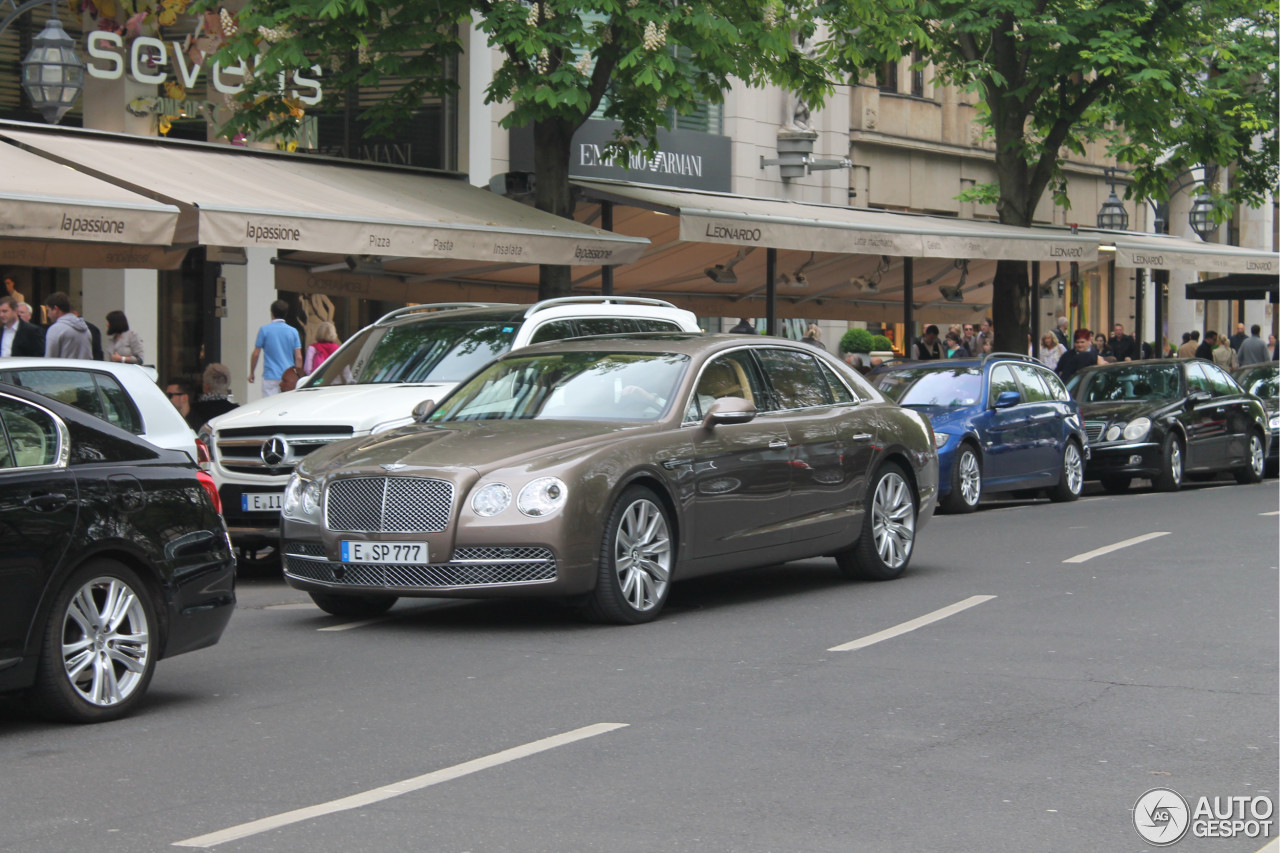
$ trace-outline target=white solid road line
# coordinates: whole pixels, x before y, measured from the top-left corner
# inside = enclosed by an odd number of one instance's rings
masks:
[[[1170,534],[1167,532],[1152,532],[1071,557],[1062,562],[1067,563],[1082,563],[1097,557],[1128,547]]]
[[[1272,511],[1270,512],[1260,513],[1259,516],[1275,516],[1280,515],[1280,511]]]
[[[1274,839],[1256,852],[1258,853],[1280,853],[1280,839]]]
[[[419,776],[346,797],[260,819],[212,833],[175,842],[170,846],[197,847],[210,847],[325,815],[369,805],[561,746],[623,728],[629,725],[620,723],[598,723],[530,743]]]
[[[842,651],[857,650],[906,633],[950,616],[997,597],[993,595],[977,595],[890,628],[847,643],[830,648],[828,651]]]

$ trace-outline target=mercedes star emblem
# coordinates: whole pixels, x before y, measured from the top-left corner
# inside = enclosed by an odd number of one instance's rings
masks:
[[[287,442],[282,436],[276,435],[264,442],[259,455],[266,466],[271,467],[278,467],[284,462],[288,455],[289,448]]]

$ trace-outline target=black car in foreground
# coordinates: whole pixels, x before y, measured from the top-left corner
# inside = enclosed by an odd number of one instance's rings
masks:
[[[1274,474],[1280,466],[1280,362],[1272,361],[1240,367],[1233,371],[1233,375],[1242,389],[1260,399],[1268,416],[1271,439],[1269,451],[1267,455],[1267,467]]]
[[[1110,492],[1126,491],[1133,478],[1149,478],[1156,490],[1169,491],[1179,489],[1186,475],[1208,475],[1229,471],[1243,484],[1262,479],[1269,436],[1268,417],[1260,401],[1240,388],[1231,375],[1217,365],[1200,359],[1164,359],[1099,365],[1082,370],[1072,378],[1069,389],[1078,402],[1091,450],[1085,478],[1099,481]]]
[[[235,604],[235,564],[212,479],[181,452],[159,448],[90,414],[23,389],[6,387],[0,390],[0,691],[26,691],[33,705],[46,716],[76,722],[98,722],[117,718],[131,711],[143,697],[158,660],[217,643]]]

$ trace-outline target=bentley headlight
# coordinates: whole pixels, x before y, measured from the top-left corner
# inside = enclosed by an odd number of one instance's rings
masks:
[[[1143,417],[1139,417],[1130,422],[1124,429],[1123,433],[1125,440],[1138,441],[1146,438],[1150,431],[1151,425],[1151,421],[1147,418]]]
[[[291,519],[319,523],[321,486],[319,482],[304,478],[295,473],[291,477],[286,487],[283,500],[282,515]]]
[[[548,516],[563,505],[567,497],[567,488],[563,481],[554,477],[544,477],[530,482],[521,489],[517,502],[517,507],[523,514],[534,517]]]
[[[1113,424],[1107,431],[1105,435],[1105,441],[1114,441],[1118,439],[1122,433],[1123,428],[1123,424]]]
[[[934,441],[936,449],[942,449],[947,444],[951,437],[949,434],[934,432]]]
[[[505,510],[510,504],[512,500],[512,494],[509,487],[501,483],[490,483],[475,492],[471,501],[471,505],[474,512],[481,517],[493,517]]]

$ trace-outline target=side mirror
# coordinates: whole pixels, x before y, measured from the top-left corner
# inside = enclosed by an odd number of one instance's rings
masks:
[[[995,401],[994,406],[995,409],[1005,408],[1017,405],[1021,402],[1021,396],[1019,392],[1015,391],[1004,391],[999,393]]]
[[[725,425],[747,423],[753,420],[757,416],[758,411],[753,403],[742,398],[732,397],[724,397],[716,400],[709,408],[703,422],[703,427],[709,429],[719,425]]]
[[[416,405],[412,411],[412,419],[414,423],[423,423],[437,405],[433,399],[427,399]]]
[[[1186,408],[1189,410],[1202,403],[1208,402],[1212,400],[1212,393],[1200,390],[1202,391],[1194,391],[1189,394],[1186,399]]]

